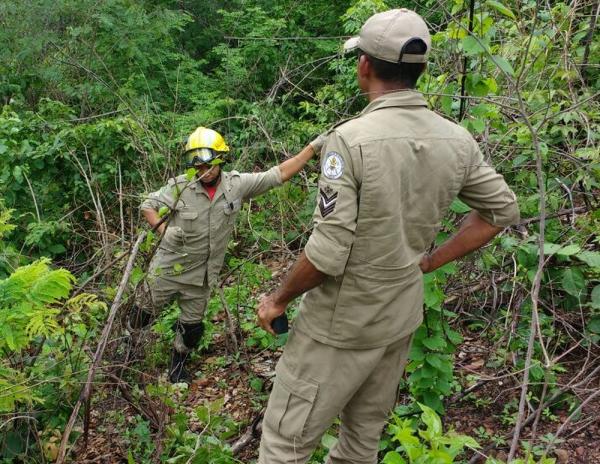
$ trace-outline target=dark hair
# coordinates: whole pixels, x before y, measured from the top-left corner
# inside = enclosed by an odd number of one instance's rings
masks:
[[[418,79],[425,70],[426,63],[407,63],[403,62],[393,63],[376,58],[360,50],[358,55],[365,54],[371,63],[376,77],[384,81],[396,83],[408,88],[415,88]],[[408,42],[400,53],[407,54],[424,54],[427,48],[426,44],[422,40],[417,39]]]

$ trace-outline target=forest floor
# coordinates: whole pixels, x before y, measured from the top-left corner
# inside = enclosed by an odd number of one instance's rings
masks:
[[[206,426],[198,421],[193,411],[202,406],[218,404],[218,414],[234,421],[239,426],[226,441],[233,443],[256,423],[267,402],[276,363],[282,350],[263,349],[243,347],[241,355],[233,356],[227,348],[225,314],[221,311],[211,321],[223,330],[214,335],[210,347],[192,358],[191,369],[197,377],[187,389],[173,399],[177,407],[132,401],[132,397],[140,398],[139,392],[153,385],[166,383],[166,365],[158,366],[150,372],[138,372],[139,385],[117,384],[118,376],[96,388],[89,425],[89,434],[87,446],[79,439],[74,455],[74,463],[128,463],[128,454],[133,442],[129,430],[137,425],[141,416],[154,421],[150,439],[154,446],[159,446],[159,439],[170,417],[177,412],[185,412],[188,429],[199,434]],[[455,376],[461,386],[453,396],[445,400],[446,413],[442,418],[445,428],[471,436],[479,442],[486,454],[505,461],[512,437],[520,391],[520,379],[494,366],[496,349],[483,337],[464,328],[462,332],[464,340],[455,356]],[[561,433],[562,441],[553,447],[549,455],[555,457],[557,463],[594,464],[600,462],[600,397],[585,407]],[[534,452],[540,452],[546,448],[548,434],[554,434],[570,415],[569,404],[579,405],[572,400],[552,410],[545,410],[540,418],[535,435]],[[581,353],[572,353],[573,361],[564,361],[567,370],[558,376],[557,386],[564,385],[581,370]],[[257,457],[259,438],[254,436],[236,457],[243,463],[253,462]],[[528,441],[531,436],[531,426],[525,428],[520,436]],[[399,404],[408,404],[410,400],[408,394],[401,394]],[[146,347],[156,338],[156,334],[147,334]],[[591,388],[600,388],[600,379],[594,379]],[[128,366],[133,369],[143,361],[139,359]],[[284,269],[279,268],[273,275],[281,275]]]
[[[280,352],[252,353],[251,370],[241,368],[234,363],[223,365],[222,360],[228,357],[220,336],[215,338],[214,345],[194,363],[195,370],[202,371],[202,376],[191,384],[183,407],[191,412],[198,406],[223,399],[223,405],[219,412],[248,427],[266,404],[267,396],[265,390],[270,387],[269,379],[274,373],[274,367]],[[515,415],[514,408],[504,409],[508,405],[515,405],[518,400],[519,388],[513,381],[492,380],[480,383],[481,387],[466,396],[446,405],[446,414],[443,419],[445,427],[474,437],[484,448],[495,443],[499,443],[498,449],[491,450],[489,454],[505,460]],[[77,463],[107,463],[126,462],[129,445],[123,438],[123,425],[134,423],[133,417],[140,413],[126,401],[118,398],[119,393],[110,385],[106,385],[104,392],[96,395],[104,398],[95,402],[91,416],[89,443],[86,449],[80,448],[75,458]],[[565,441],[559,444],[553,454],[559,463],[600,463],[600,399],[586,406],[581,416],[564,430]],[[466,339],[461,346],[461,353],[478,353],[466,356],[456,372],[459,380],[475,375],[481,378],[496,377],[497,373],[485,367],[485,347],[478,341]],[[541,417],[537,431],[538,443],[544,444],[539,439],[549,433],[554,433],[569,415],[567,410],[552,411],[552,417]],[[254,438],[238,457],[241,462],[250,462],[257,457],[259,439]],[[251,380],[258,375],[267,380],[261,392],[251,387]],[[114,416],[109,411],[124,413],[126,423],[118,425],[113,422]],[[198,433],[202,426],[190,419],[189,429]],[[567,378],[576,374],[577,366],[573,364],[573,372],[562,374]],[[530,427],[525,427],[523,437],[529,437]],[[401,396],[401,401],[408,401],[408,396]],[[164,373],[158,373],[164,383]],[[239,436],[245,431],[242,427]]]

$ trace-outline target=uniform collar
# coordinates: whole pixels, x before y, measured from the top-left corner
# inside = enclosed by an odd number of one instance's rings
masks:
[[[427,107],[427,102],[420,92],[408,89],[406,90],[401,90],[385,94],[372,101],[362,110],[361,115],[363,115],[379,109],[391,107],[407,107],[414,106]]]
[[[221,180],[214,195],[213,200],[217,198],[224,191],[230,189],[229,173],[221,172]],[[198,178],[189,184],[189,188],[193,190],[198,194],[205,194],[208,198],[208,194],[204,187]]]

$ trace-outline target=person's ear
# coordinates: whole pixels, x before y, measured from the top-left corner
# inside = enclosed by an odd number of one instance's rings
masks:
[[[363,54],[359,57],[358,61],[357,70],[359,77],[363,78],[367,78],[371,75],[372,68],[371,64],[368,58],[365,54]]]

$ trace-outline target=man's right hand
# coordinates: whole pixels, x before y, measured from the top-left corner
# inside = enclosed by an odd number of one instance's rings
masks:
[[[257,317],[258,325],[266,331],[276,336],[276,334],[272,326],[272,321],[277,317],[285,313],[287,305],[281,304],[276,302],[274,294],[262,296],[257,309]]]
[[[430,254],[429,253],[425,253],[422,257],[419,266],[423,274],[430,272],[432,267],[432,258]]]

